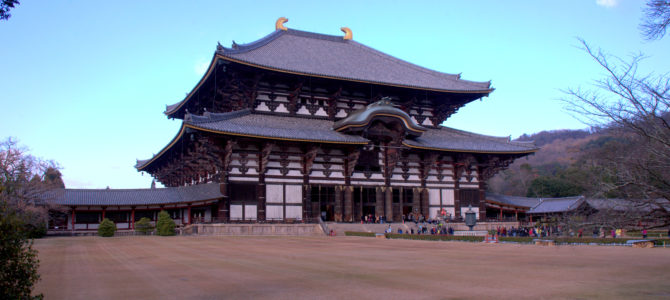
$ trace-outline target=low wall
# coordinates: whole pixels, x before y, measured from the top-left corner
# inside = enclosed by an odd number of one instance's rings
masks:
[[[318,224],[196,224],[185,227],[182,234],[189,235],[219,235],[242,236],[323,236],[324,232]]]

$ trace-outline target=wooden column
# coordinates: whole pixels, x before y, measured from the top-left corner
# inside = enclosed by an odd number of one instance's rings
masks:
[[[131,229],[135,230],[135,207],[133,207],[135,206],[131,207]]]
[[[351,150],[345,159],[344,165],[344,169],[345,185],[343,188],[344,194],[344,222],[354,222],[353,199],[353,192],[354,188],[351,184],[351,177],[358,160],[360,153],[361,152],[357,149]]]
[[[454,201],[455,217],[459,219],[463,218],[462,213],[461,215],[460,195],[460,189],[459,182],[457,179],[454,183]]]
[[[223,222],[228,222],[230,219],[230,206],[229,189],[228,174],[230,166],[232,159],[233,148],[236,142],[232,140],[227,140],[223,146],[220,157],[220,161],[221,163],[220,168],[219,187],[222,198],[218,202],[218,219]]]
[[[191,209],[191,205],[189,202],[187,208],[187,213],[188,219],[187,224],[192,224],[192,218]]]
[[[385,188],[383,187],[376,187],[375,190],[375,201],[376,199],[375,206],[375,217],[384,215],[384,194]]]
[[[336,186],[335,189],[335,195],[334,216],[334,220],[337,222],[342,222],[342,202],[343,190],[342,186]]]
[[[349,222],[353,222],[353,186],[349,185],[345,185],[343,189],[344,195],[344,220],[342,221]]]
[[[424,187],[423,187],[421,191],[421,212],[424,216],[427,220],[428,219],[430,215],[429,206],[429,196],[428,189]]]
[[[485,181],[481,180],[479,182],[479,220],[485,220],[486,218],[486,197],[485,193],[486,191],[486,185]],[[502,212],[501,213],[501,220],[502,218]],[[502,211],[502,206],[501,205],[501,209]]]
[[[385,220],[388,221],[393,221],[393,191],[392,187],[388,186],[387,185],[385,192]]]
[[[309,218],[315,217],[312,212],[311,203],[311,187],[307,184],[303,184],[302,187],[303,187],[302,191],[303,195],[302,212],[303,217],[302,215],[303,220],[307,220]]]
[[[412,213],[416,212],[421,213],[421,188],[419,188],[415,187],[414,189],[413,187],[413,198],[412,209]]]
[[[106,213],[106,208],[104,205],[102,208],[102,219],[101,221],[105,219]]]
[[[73,205],[72,209],[71,222],[72,227],[72,231],[76,230],[75,229],[75,215],[76,217],[75,211],[76,209]]]
[[[501,204],[500,209],[500,216],[499,218],[502,222],[503,218],[503,207]]]
[[[228,193],[228,188],[227,177],[226,175],[224,181],[220,182],[219,185],[220,193],[222,194],[222,198],[218,202],[217,206],[218,212],[217,218],[222,222],[228,222],[230,219],[230,201]]]

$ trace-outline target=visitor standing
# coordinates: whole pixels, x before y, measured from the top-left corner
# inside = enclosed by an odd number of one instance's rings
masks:
[[[647,230],[648,229],[644,228],[643,227],[642,234],[643,239],[646,239],[647,237]]]

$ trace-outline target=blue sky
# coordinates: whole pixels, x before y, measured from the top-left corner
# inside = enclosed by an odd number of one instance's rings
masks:
[[[465,106],[444,125],[484,134],[516,137],[522,134],[554,129],[587,127],[566,113],[559,99],[565,96],[560,90],[572,87],[587,87],[604,74],[578,47],[577,37],[620,57],[643,51],[648,57],[642,65],[642,72],[666,73],[670,68],[670,38],[652,42],[643,41],[638,30],[643,1],[583,0],[560,1],[187,1],[22,1],[8,21],[0,21],[0,94],[3,113],[0,123],[0,138],[16,137],[38,157],[55,160],[61,165],[66,186],[72,188],[128,188],[149,187],[152,178],[133,169],[135,159],[149,158],[171,140],[179,128],[179,120],[169,120],[162,114],[166,105],[180,101],[197,83],[211,59],[218,41],[228,47],[234,39],[238,43],[251,42],[272,32],[276,18],[284,16],[290,19],[286,27],[341,36],[340,26],[352,28],[354,40],[381,51],[416,64],[447,73],[462,73],[462,78],[477,81],[491,80],[496,90],[488,97]]]

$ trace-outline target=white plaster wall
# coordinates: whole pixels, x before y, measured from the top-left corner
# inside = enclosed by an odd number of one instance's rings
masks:
[[[245,220],[256,220],[257,218],[257,205],[245,205]]]
[[[282,205],[266,205],[266,218],[269,220],[279,220],[283,219],[283,210]]]
[[[286,185],[286,203],[302,203],[302,186],[294,185]]]
[[[280,185],[267,184],[266,187],[266,202],[269,203],[283,203],[283,187],[284,186]]]
[[[286,209],[286,218],[301,220],[302,218],[302,206],[287,206]]]
[[[347,114],[344,109],[339,109],[335,117],[338,118],[343,118],[347,116]]]
[[[443,189],[441,190],[442,196],[442,204],[445,205],[454,205],[454,201],[455,197],[454,198],[455,191],[451,189]]]
[[[302,106],[297,110],[296,114],[305,115],[311,115],[307,108],[304,105]]]
[[[451,219],[453,219],[455,216],[455,208],[453,207],[444,207],[445,210],[447,214],[450,218]]]
[[[266,111],[266,112],[270,111],[269,107],[264,103],[266,102],[260,102],[260,103],[255,109],[258,111]]]
[[[436,218],[440,209],[439,207],[430,207],[429,210],[429,218],[433,219]]]
[[[285,105],[286,104],[281,104],[275,109],[275,113],[288,113],[288,111]]]
[[[241,220],[242,218],[242,205],[230,205],[230,216],[231,220]]]
[[[323,110],[323,107],[321,107],[316,111],[315,115],[318,116],[328,116],[327,112]]]
[[[430,189],[428,190],[429,198],[429,205],[440,205],[440,190],[438,189]]]

